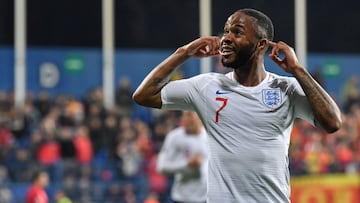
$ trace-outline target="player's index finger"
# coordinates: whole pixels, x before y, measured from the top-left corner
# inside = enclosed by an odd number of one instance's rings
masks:
[[[274,46],[277,44],[278,43],[276,43],[272,41],[268,40],[268,44],[273,47]]]

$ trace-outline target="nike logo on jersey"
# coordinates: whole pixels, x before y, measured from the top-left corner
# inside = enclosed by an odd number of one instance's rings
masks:
[[[228,94],[232,92],[228,91],[225,91],[217,90],[216,93],[218,95],[224,94]]]

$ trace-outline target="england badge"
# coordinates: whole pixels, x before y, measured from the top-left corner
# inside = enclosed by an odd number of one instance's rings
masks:
[[[266,89],[262,90],[262,99],[264,104],[268,107],[274,109],[272,108],[277,108],[282,102],[282,98],[281,91],[280,89]]]

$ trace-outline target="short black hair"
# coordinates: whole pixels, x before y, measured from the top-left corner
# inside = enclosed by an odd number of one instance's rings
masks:
[[[47,174],[47,172],[45,170],[41,169],[37,169],[37,170],[33,172],[31,181],[33,182],[37,181],[39,177],[43,174]]]
[[[259,29],[258,32],[260,38],[265,38],[271,41],[273,40],[274,34],[274,29],[273,24],[271,20],[268,16],[261,12],[257,10],[249,8],[244,8],[246,9],[240,9],[235,12],[241,12],[256,19],[256,23]]]

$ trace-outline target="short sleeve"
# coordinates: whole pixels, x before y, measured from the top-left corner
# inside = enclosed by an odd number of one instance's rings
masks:
[[[305,94],[302,88],[296,79],[295,78],[293,83],[294,87],[292,97],[292,99],[294,103],[295,115],[296,118],[300,118],[305,120],[312,124],[314,126],[315,126],[315,122],[313,112]]]
[[[199,82],[202,78],[200,76],[196,76],[188,79],[184,79],[170,82],[165,86],[162,88],[161,93],[162,105],[162,109],[181,110],[194,110],[194,103],[195,99],[193,98],[197,98],[199,94]]]

